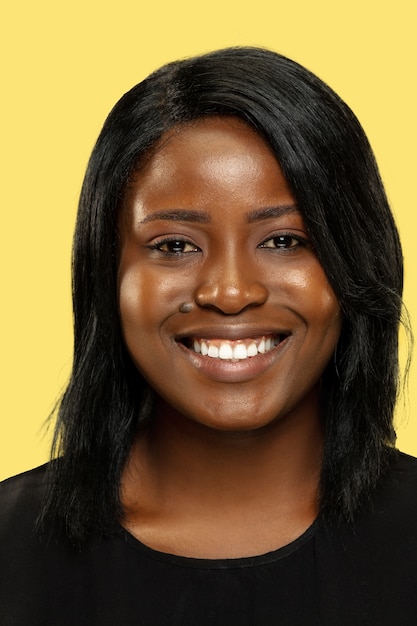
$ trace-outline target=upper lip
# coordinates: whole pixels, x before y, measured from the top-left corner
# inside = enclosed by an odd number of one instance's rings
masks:
[[[291,334],[288,329],[272,327],[258,326],[229,325],[225,324],[221,326],[196,327],[176,335],[175,340],[180,341],[189,338],[214,339],[220,339],[236,341],[251,338],[261,337],[267,335],[287,335]]]

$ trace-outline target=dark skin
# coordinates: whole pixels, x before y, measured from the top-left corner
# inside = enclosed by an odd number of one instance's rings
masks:
[[[120,249],[119,294],[122,327],[126,344],[134,363],[156,392],[157,402],[151,425],[136,436],[122,480],[122,500],[126,514],[122,523],[139,539],[156,550],[197,558],[237,558],[265,553],[292,542],[311,525],[318,513],[318,490],[323,442],[319,408],[320,377],[337,344],[341,322],[340,307],[313,250],[300,211],[270,147],[248,126],[236,118],[212,117],[170,131],[131,183],[120,216]],[[183,301],[193,304],[189,313],[179,312]]]

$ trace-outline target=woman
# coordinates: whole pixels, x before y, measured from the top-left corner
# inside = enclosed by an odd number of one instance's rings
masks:
[[[72,376],[59,409],[54,451],[59,460],[3,484],[4,521],[0,525],[3,547],[2,620],[11,624],[414,624],[416,611],[417,464],[394,449],[393,413],[398,379],[398,325],[401,317],[402,257],[398,236],[370,146],[354,114],[325,84],[301,66],[271,51],[238,47],[167,65],[128,92],[110,113],[92,154],[82,190],[74,244],[75,355]]]

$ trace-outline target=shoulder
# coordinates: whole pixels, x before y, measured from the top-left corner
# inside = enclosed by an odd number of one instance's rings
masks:
[[[417,564],[417,459],[393,449],[389,465],[381,476],[375,488],[364,497],[360,506],[354,514],[353,521],[340,524],[328,524],[324,523],[323,527],[328,537],[334,540],[338,544],[343,546],[347,544],[353,545],[367,552],[373,551],[381,557],[385,555],[388,560],[391,551],[395,551],[398,557],[407,545],[413,548],[412,553],[413,563]]]
[[[322,575],[322,588],[325,593],[327,609],[330,616],[329,623],[341,624],[340,606],[350,606],[349,624],[415,624],[417,605],[416,587],[417,571],[417,459],[399,452],[394,452],[388,470],[381,478],[377,487],[369,496],[355,516],[353,524],[321,526],[316,551]]]
[[[380,548],[381,544],[385,539],[390,540],[390,545],[403,543],[407,540],[417,543],[417,459],[396,450],[392,452],[391,461],[388,468],[381,477],[376,487],[364,500],[360,509],[356,512],[353,525],[356,537],[365,535],[367,538],[366,542],[369,547],[374,544]],[[415,558],[417,563],[417,552]]]
[[[417,458],[414,457],[399,451],[395,451],[395,453],[391,465],[390,469],[392,474],[408,478],[413,481],[417,483]]]
[[[0,482],[0,498],[5,499],[14,499],[25,492],[33,494],[33,490],[37,490],[42,487],[45,483],[47,472],[50,464],[48,463],[42,465],[6,479]]]
[[[3,513],[8,512],[12,513],[17,512],[22,506],[27,512],[27,506],[36,506],[40,504],[46,484],[49,463],[45,464],[7,479],[0,482],[0,502],[1,520],[5,519]]]
[[[48,473],[48,465],[44,465],[8,479],[0,483],[0,575],[3,574],[3,566],[10,568],[12,563],[16,564],[20,554],[28,558],[32,554],[34,562],[37,560],[40,547],[39,537],[36,528],[37,520],[41,512],[44,492]]]
[[[35,520],[39,513],[46,484],[48,463],[37,468],[28,471],[0,482],[0,538],[8,528],[14,529],[15,532],[20,524],[30,519]]]
[[[39,593],[35,596],[31,591],[32,587],[37,593],[42,582],[42,570],[43,566],[42,549],[35,530],[37,519],[41,509],[43,494],[47,472],[46,465],[0,482],[0,622],[6,624],[30,623],[29,617],[31,613],[36,614],[38,603],[41,602]]]
[[[72,620],[74,608],[84,588],[88,587],[85,581],[86,566],[80,573],[80,563],[86,565],[81,559],[77,559],[76,554],[66,540],[63,532],[52,523],[48,522],[47,527],[40,532],[37,526],[37,521],[42,509],[44,493],[49,481],[49,465],[45,465],[6,480],[0,483],[0,624],[15,626],[22,624],[49,624],[90,623],[79,614]],[[68,609],[68,617],[62,614],[63,605]]]
[[[413,524],[413,529],[417,530],[417,458],[405,454],[400,452],[396,452],[392,460],[389,470],[382,478],[367,508],[370,513],[381,517],[386,523],[390,522],[404,528],[409,522]]]

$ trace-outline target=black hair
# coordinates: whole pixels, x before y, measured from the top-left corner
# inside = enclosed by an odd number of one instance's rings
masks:
[[[325,447],[321,478],[321,514],[327,518],[349,519],[386,467],[395,442],[393,415],[398,383],[398,326],[401,318],[403,269],[399,238],[370,145],[358,121],[347,105],[320,79],[292,60],[266,49],[245,47],[226,49],[169,64],[159,69],[124,95],[109,114],[92,153],[81,192],[73,252],[74,360],[71,378],[60,403],[53,450],[58,459],[51,463],[51,480],[43,515],[61,518],[71,539],[81,540],[93,530],[110,533],[122,515],[119,493],[120,477],[136,430],[151,414],[152,393],[132,363],[122,340],[117,301],[117,214],[130,178],[164,133],[176,126],[208,115],[235,115],[253,127],[270,145],[295,196],[317,254],[342,309],[344,320],[334,359],[327,367],[322,381],[322,413],[325,432]]]

